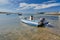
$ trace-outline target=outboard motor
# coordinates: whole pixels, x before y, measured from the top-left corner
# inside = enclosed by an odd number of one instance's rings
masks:
[[[44,27],[45,23],[44,25],[45,18],[40,18],[40,21],[38,23],[38,27]]]

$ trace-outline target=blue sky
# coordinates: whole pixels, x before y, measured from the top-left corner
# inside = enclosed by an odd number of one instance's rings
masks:
[[[5,12],[21,12],[28,13],[41,12],[53,12],[60,11],[60,0],[0,0],[0,11]]]

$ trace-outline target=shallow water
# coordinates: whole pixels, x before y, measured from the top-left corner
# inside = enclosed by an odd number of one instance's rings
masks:
[[[19,20],[20,21],[18,17],[18,15],[14,14],[8,15],[4,14],[0,14],[0,32],[4,32],[8,31],[13,30],[18,27],[19,27],[19,22],[20,24]]]
[[[22,40],[26,40],[24,38],[26,37],[27,38],[27,40],[34,34],[37,32],[37,28],[33,26],[30,26],[23,23],[21,23],[19,16],[17,14],[11,14],[12,15],[0,14],[0,40],[17,40],[18,39],[20,40],[19,38],[20,37]],[[54,17],[52,18],[52,17],[48,17],[46,18],[46,16],[44,16],[49,22],[51,22],[53,25],[56,25],[54,27],[47,27],[47,28],[53,28],[51,30],[54,31],[56,33],[56,31],[55,30],[60,30],[60,27],[59,27],[60,25],[59,24],[60,24],[60,20],[57,18],[57,19],[53,19]],[[36,19],[39,19],[39,17],[35,15],[36,16]],[[57,31],[57,33],[59,32],[60,33],[60,31]],[[24,35],[25,37],[23,38]],[[33,34],[30,33],[33,33]],[[21,35],[19,36],[19,35]],[[25,15],[26,16],[26,15]],[[28,15],[29,16],[29,15]],[[53,29],[53,30],[52,30]],[[38,33],[37,34],[38,34]],[[30,35],[29,34],[30,34]],[[20,36],[21,36],[21,37]]]
[[[4,32],[5,30],[9,30],[7,31],[12,30],[13,30],[18,27],[22,26],[24,25],[21,25],[20,19],[18,15],[16,14],[7,15],[5,14],[0,14],[0,32]],[[39,17],[45,17],[46,19],[47,20],[52,24],[55,26],[50,28],[60,29],[59,25],[60,27],[59,23],[60,25],[60,20],[58,16],[48,16],[44,15],[42,16],[38,15],[34,15],[35,19],[39,19]],[[22,15],[25,16],[31,16],[29,15]],[[54,19],[53,20],[53,18],[54,18]]]

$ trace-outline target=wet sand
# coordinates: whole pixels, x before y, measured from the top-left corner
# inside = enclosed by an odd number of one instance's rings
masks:
[[[6,32],[1,32],[0,35],[0,40],[60,40],[60,36],[57,34],[56,34],[51,30],[47,28],[43,28],[39,27],[41,28],[36,27],[32,27],[27,25],[23,23],[19,24],[23,26],[18,27],[13,30],[7,31],[8,32],[4,31]]]

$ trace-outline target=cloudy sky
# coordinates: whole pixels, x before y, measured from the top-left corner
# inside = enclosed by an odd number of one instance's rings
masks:
[[[5,12],[26,12],[24,13],[28,12],[26,13],[33,12],[47,12],[56,11],[60,11],[60,0],[0,0],[0,11]]]

